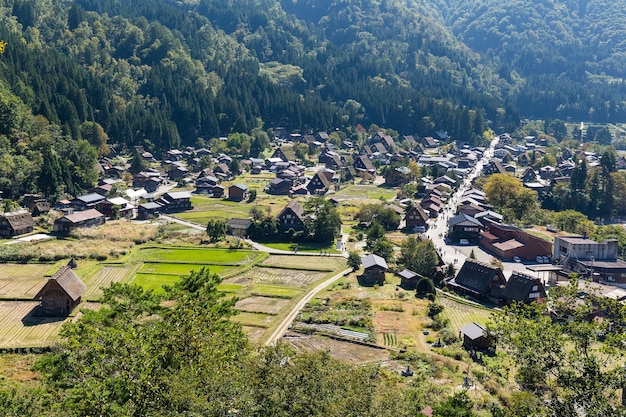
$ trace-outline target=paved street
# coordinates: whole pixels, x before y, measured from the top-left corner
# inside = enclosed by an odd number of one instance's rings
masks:
[[[485,252],[476,245],[462,246],[446,244],[445,238],[448,228],[447,221],[455,214],[457,202],[461,199],[464,192],[471,188],[471,183],[482,171],[483,167],[493,155],[494,148],[498,140],[496,137],[485,152],[482,159],[478,161],[475,167],[467,177],[456,192],[451,196],[446,207],[440,216],[435,219],[430,220],[430,226],[425,235],[432,240],[435,246],[440,253],[442,258],[446,264],[453,263],[458,271],[463,264],[466,258],[470,256],[472,250],[479,261],[488,263],[492,260],[492,255]],[[505,276],[509,277],[513,270],[531,272],[526,270],[525,264],[511,262],[503,262]]]

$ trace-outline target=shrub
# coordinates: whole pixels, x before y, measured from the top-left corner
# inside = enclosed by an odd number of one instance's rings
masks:
[[[440,333],[442,339],[445,344],[449,345],[455,343],[459,340],[456,334],[452,329],[448,328],[444,328]]]
[[[444,310],[444,306],[440,304],[436,303],[433,302],[428,305],[428,316],[434,319],[434,318]]]

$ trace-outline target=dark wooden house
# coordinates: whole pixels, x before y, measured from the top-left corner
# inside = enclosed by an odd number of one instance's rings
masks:
[[[229,187],[228,192],[228,196],[229,200],[236,201],[242,201],[246,199],[248,195],[248,189],[247,185],[243,184],[234,184]]]
[[[34,230],[35,222],[31,215],[28,211],[16,211],[18,212],[0,213],[0,237],[13,237],[32,232]]]
[[[364,267],[364,273],[359,278],[359,283],[363,285],[383,285],[385,281],[385,273],[389,270],[385,259],[375,254],[371,254],[366,256],[361,260]]]
[[[460,329],[460,335],[463,340],[463,346],[467,349],[479,349],[477,350],[493,348],[494,343],[493,338],[487,333],[485,328],[473,322],[465,326]]]
[[[160,198],[158,202],[163,208],[163,212],[177,212],[192,209],[191,196],[190,192],[184,191],[179,191],[177,192],[167,192]]]
[[[304,210],[300,204],[295,200],[291,200],[279,214],[277,218],[279,230],[283,231],[291,229],[298,231],[304,230]]]
[[[412,206],[407,212],[405,217],[406,227],[410,229],[414,229],[416,227],[427,227],[428,216],[423,209],[419,206]]]
[[[327,173],[328,171],[321,170],[316,172],[312,178],[306,186],[306,187],[310,194],[315,195],[322,195],[327,193],[330,187],[330,183]]]
[[[70,266],[65,266],[58,271],[51,277],[47,281],[43,288],[37,294],[34,299],[41,301],[40,309],[40,313],[45,316],[67,316],[77,306],[81,303],[82,297],[86,290],[86,286],[74,272]]]
[[[67,233],[76,228],[97,226],[105,223],[105,216],[97,210],[91,208],[90,210],[80,211],[69,214],[55,221],[53,227],[54,232]]]
[[[494,289],[492,292],[493,296],[500,299],[500,304],[509,304],[513,302],[522,302],[528,304],[532,302],[542,302],[546,297],[545,289],[540,279],[515,271],[514,271],[504,287],[498,290]]]
[[[401,277],[401,281],[400,286],[405,289],[410,290],[415,290],[419,281],[423,276],[412,271],[407,269],[405,269],[397,274]]]
[[[148,202],[139,205],[137,209],[137,219],[141,220],[145,220],[158,217],[161,213],[162,207],[161,205],[155,202]]]
[[[462,295],[468,295],[480,300],[489,300],[496,303],[499,303],[498,299],[491,299],[491,293],[492,289],[501,288],[506,285],[506,280],[501,269],[495,266],[469,258],[467,258],[456,277],[447,283],[449,287]]]

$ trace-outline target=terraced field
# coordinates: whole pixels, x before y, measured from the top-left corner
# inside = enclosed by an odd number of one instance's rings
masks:
[[[346,269],[346,259],[342,257],[309,256],[272,255],[263,261],[260,265],[265,266],[271,266],[281,268],[292,268],[296,266],[301,269],[325,271],[332,271]]]
[[[120,267],[106,266],[102,268],[91,277],[83,279],[87,287],[87,290],[84,296],[84,299],[89,300],[96,300],[102,296],[102,287],[107,287],[114,282],[128,282],[132,277],[132,275],[136,268],[130,266]]]
[[[206,264],[239,265],[252,262],[258,259],[262,259],[265,254],[261,252],[248,251],[242,250],[214,249],[191,248],[187,249],[179,248],[149,248],[141,249],[137,254],[136,259],[143,261],[155,263],[157,262],[187,264]]]
[[[482,325],[484,325],[489,321],[492,314],[492,310],[475,306],[460,303],[448,298],[440,297],[439,301],[445,306],[443,314],[450,319],[450,328],[457,332],[464,326],[472,322]]]

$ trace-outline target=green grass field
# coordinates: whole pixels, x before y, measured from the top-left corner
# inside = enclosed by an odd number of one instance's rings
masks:
[[[143,249],[138,252],[137,258],[146,262],[205,264],[240,265],[256,261],[265,254],[259,252],[240,250],[188,248],[190,249],[176,248],[149,248]]]
[[[132,283],[141,287],[146,291],[150,291],[151,290],[158,293],[163,292],[162,285],[172,285],[180,280],[180,276],[176,275],[151,274],[137,273]]]
[[[286,287],[277,285],[263,284],[255,284],[250,290],[251,294],[262,296],[274,297],[285,298],[293,298],[298,296],[303,293],[303,289],[290,287]]]
[[[211,273],[215,273],[219,275],[223,274],[225,272],[233,270],[233,267],[221,265],[209,265],[187,264],[178,264],[156,263],[145,263],[141,268],[139,272],[141,273],[150,274],[181,275],[188,275],[193,270],[198,270],[204,266],[208,268]]]
[[[298,252],[317,252],[324,251],[332,253],[342,253],[335,249],[334,243],[326,243],[324,244],[308,242],[295,243],[286,243],[263,243],[263,245],[271,248],[288,251],[293,251],[292,246],[297,245]]]
[[[267,328],[272,322],[275,318],[274,315],[259,313],[245,312],[241,312],[233,317],[233,320],[240,323],[245,326],[258,327]]]
[[[368,199],[377,200],[382,198],[388,200],[394,198],[396,195],[396,189],[385,188],[374,185],[364,185],[358,184],[345,187],[336,193],[335,195],[344,199]]]

